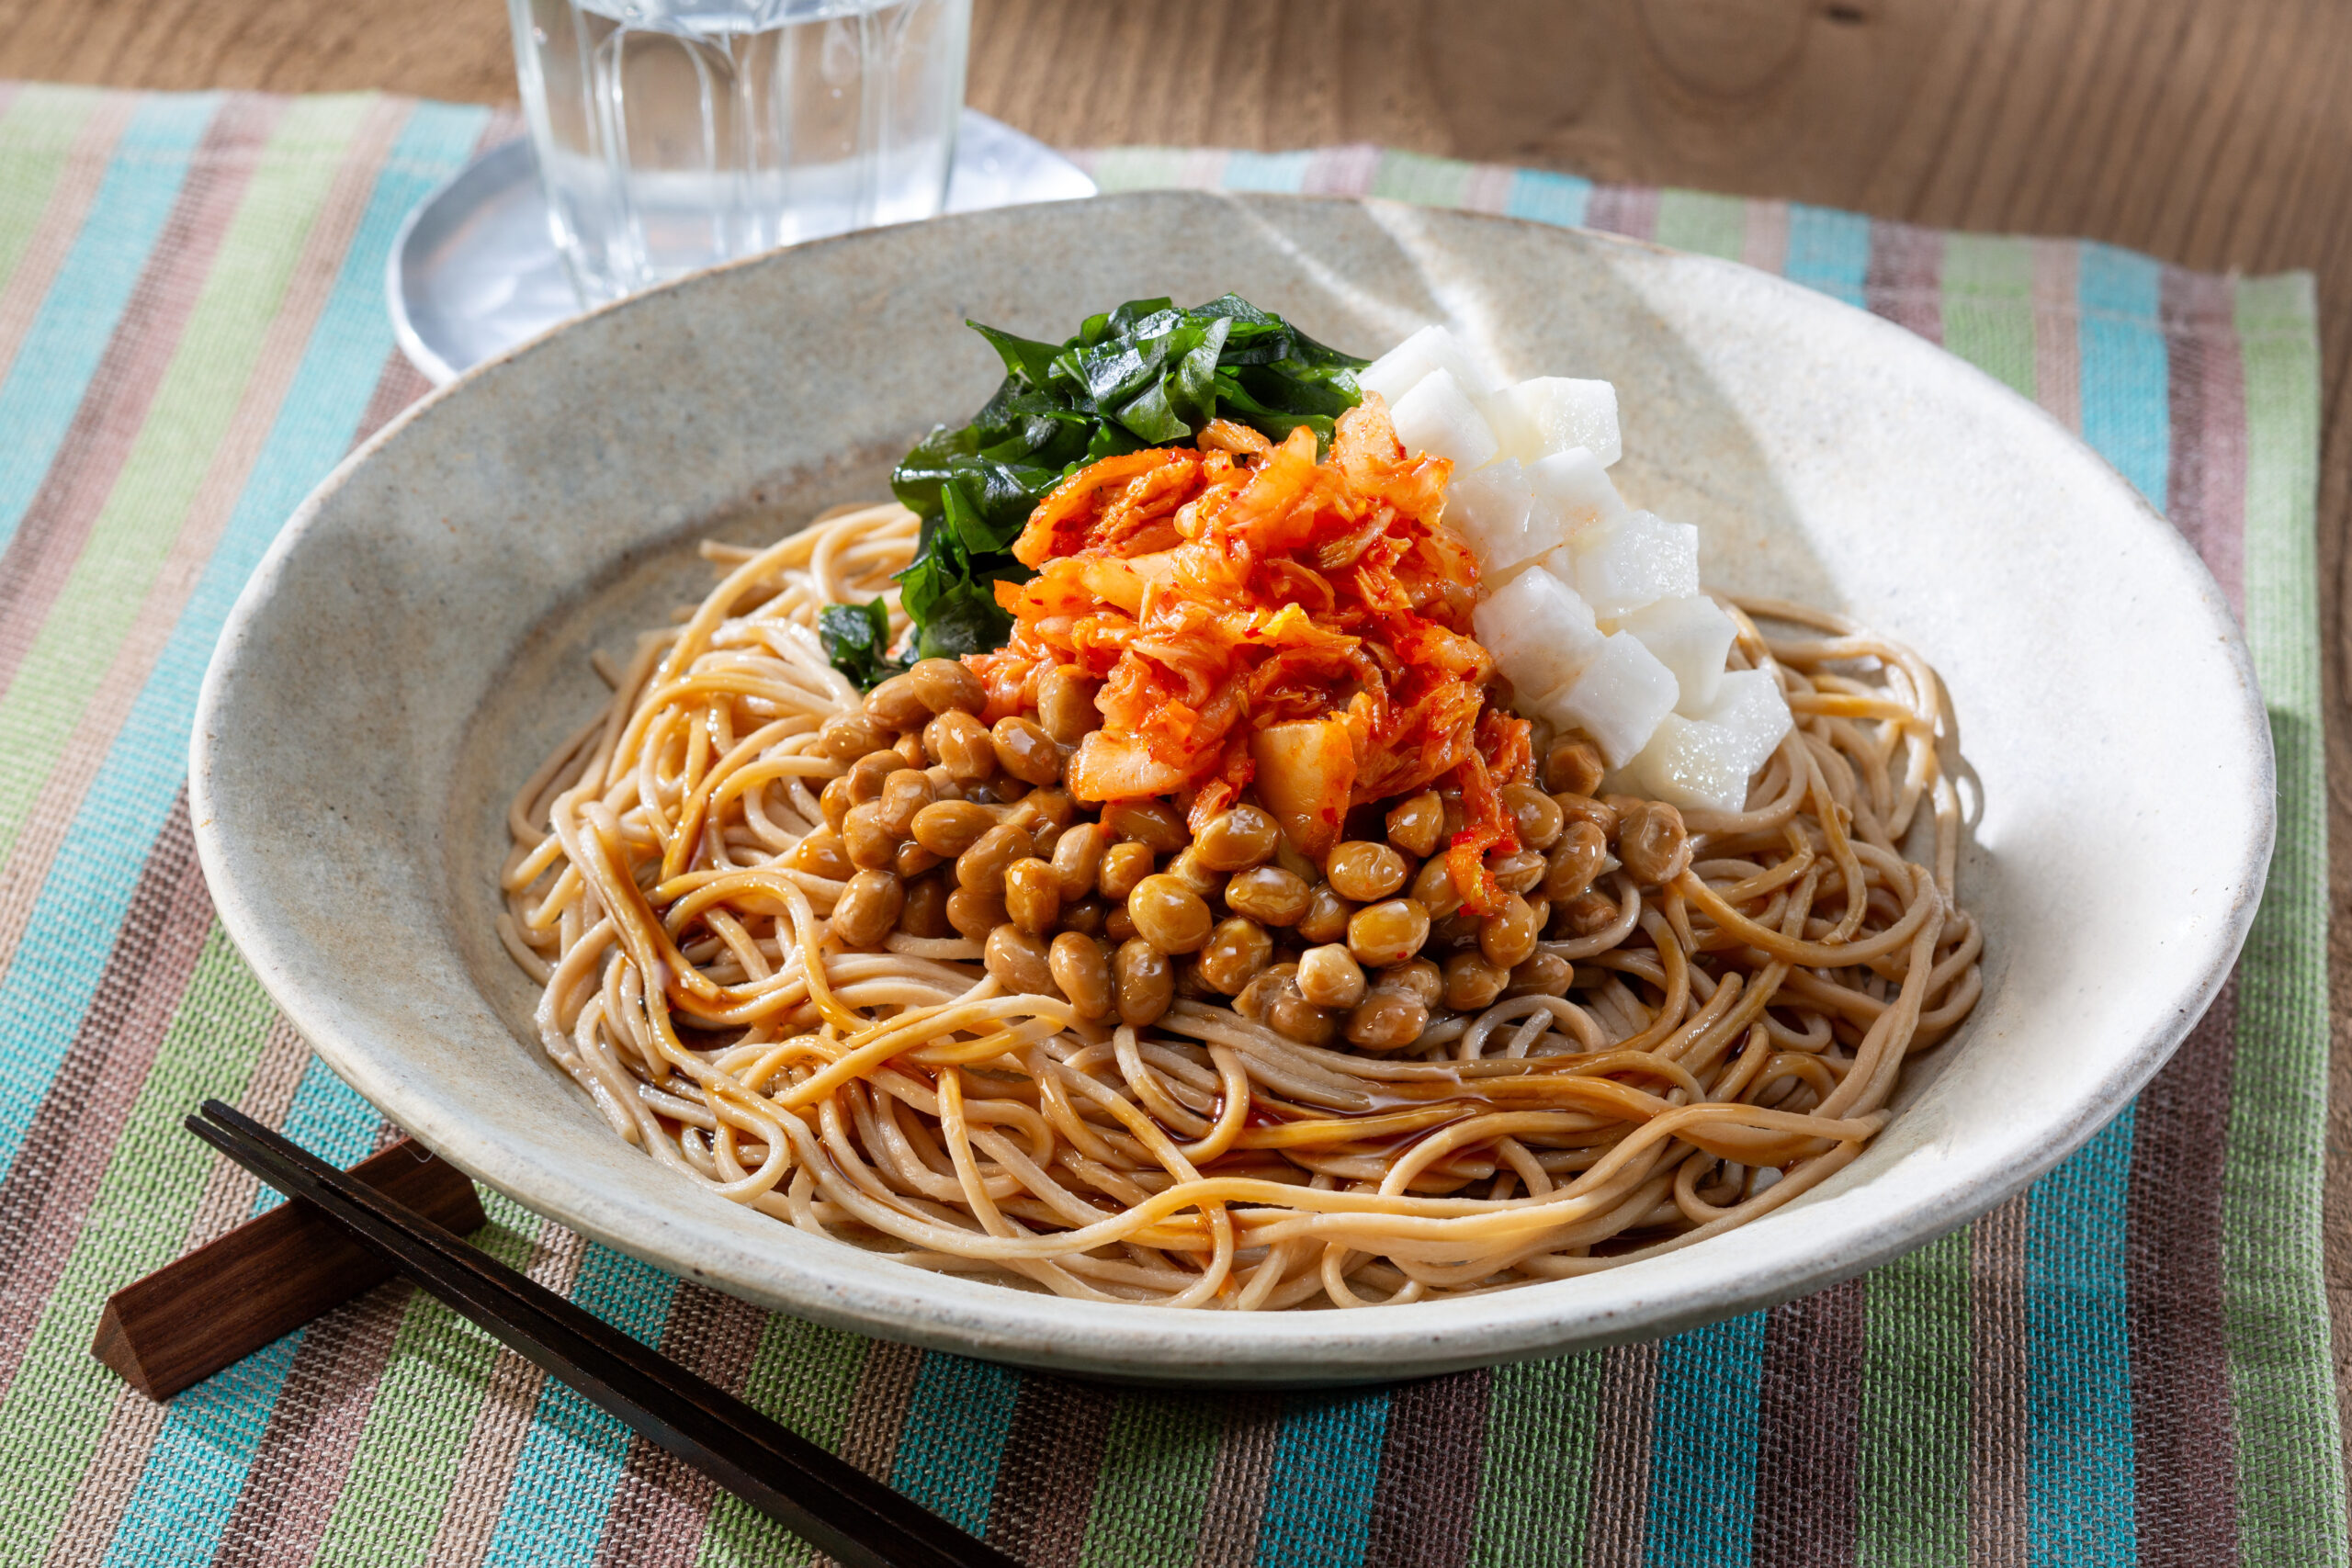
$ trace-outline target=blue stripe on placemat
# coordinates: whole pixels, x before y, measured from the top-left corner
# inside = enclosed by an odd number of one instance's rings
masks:
[[[2034,1568],[2102,1568],[2137,1561],[2131,1374],[2124,1258],[2125,1215],[2136,1102],[2031,1190],[2026,1236],[2027,1327],[2030,1351],[2029,1495],[2030,1541]]]
[[[1389,1398],[1385,1390],[1297,1393],[1286,1400],[1258,1539],[1259,1568],[1353,1568],[1363,1558],[1389,1412]]]
[[[920,1366],[890,1477],[892,1484],[914,1500],[975,1534],[986,1529],[997,1473],[1021,1388],[1022,1375],[1010,1369],[941,1352],[926,1353]]]
[[[1303,187],[1311,158],[1311,152],[1265,152],[1238,149],[1227,155],[1219,188],[1231,190],[1295,193]]]
[[[2158,512],[2166,510],[2170,440],[2168,351],[2160,320],[2162,266],[2149,258],[2088,242],[2081,247],[2078,285],[2082,436],[2128,479]]]
[[[408,212],[435,183],[464,164],[489,110],[420,105],[394,146],[265,446],[205,570],[91,785],[47,875],[21,943],[0,983],[0,1017],[13,1021],[6,1071],[0,1074],[0,1175],[5,1175],[90,1002],[144,860],[184,779],[197,692],[226,615],[256,563],[302,495],[348,450],[394,344],[382,299],[382,276],[393,235]],[[159,96],[147,107],[186,102]]]
[[[1515,174],[1503,211],[1506,215],[1566,226],[1583,225],[1593,186],[1589,179],[1545,171],[1521,169]]]
[[[1856,214],[1795,203],[1789,206],[1786,258],[1782,273],[1787,278],[1859,307],[1865,306],[1865,283],[1871,245],[1870,220]]]
[[[483,1568],[548,1568],[592,1563],[632,1436],[628,1427],[563,1383],[547,1380],[483,1562]],[[591,1243],[571,1296],[573,1303],[645,1343],[658,1344],[678,1281],[675,1278],[611,1248]]]
[[[1659,1344],[1649,1487],[1647,1562],[1654,1568],[1744,1568],[1749,1562],[1754,1513],[1756,1449],[1766,1314],[1759,1312],[1702,1327],[1664,1340]]]

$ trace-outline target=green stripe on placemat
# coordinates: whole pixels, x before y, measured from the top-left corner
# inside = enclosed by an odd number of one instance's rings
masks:
[[[2231,1380],[2238,1414],[2239,1533],[2245,1561],[2282,1564],[2322,1561],[2317,1542],[2340,1540],[2344,1526],[2337,1436],[2331,1425],[2307,1420],[2313,1404],[2334,1410],[2330,1334],[2321,1273],[2322,1181],[2327,1078],[2327,856],[2314,511],[2317,481],[2319,379],[2310,281],[2301,276],[2239,282],[2232,316],[2241,347],[2245,452],[2244,573],[2245,615],[2257,676],[2270,712],[2279,779],[2278,838],[2268,885],[2239,967],[2236,1067],[2230,1082],[2222,1255]]]
[[[1942,234],[1830,211],[1346,147],[1277,153],[1137,148],[1087,156],[1106,189],[1161,185],[1363,194],[1605,228],[1775,270],[1940,340],[2080,430],[2181,526],[2244,615],[2278,748],[2281,836],[2268,894],[2233,984],[2132,1111],[2030,1193],[1867,1279],[1671,1340],[1383,1389],[1281,1396],[1107,1390],[854,1338],[673,1281],[492,1196],[486,1247],[1039,1567],[1805,1564],[2340,1562],[2346,1528],[2318,1230],[2326,1057],[2324,831],[2313,531],[2319,397],[2309,280],[2215,278],[2074,242]],[[157,1409],[118,1387],[85,1354],[98,1303],[114,1285],[251,1212],[256,1192],[175,1130],[201,1095],[231,1097],[342,1159],[387,1133],[276,1018],[213,922],[187,835],[182,761],[197,678],[234,592],[302,491],[424,388],[393,351],[379,284],[398,219],[481,142],[514,133],[479,110],[388,100],[150,96],[0,86],[0,1562],[767,1564],[808,1561],[804,1546],[628,1435],[431,1301],[388,1287]]]

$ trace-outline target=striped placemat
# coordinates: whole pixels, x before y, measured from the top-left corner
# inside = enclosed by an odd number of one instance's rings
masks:
[[[1167,1394],[1094,1388],[813,1328],[671,1280],[492,1197],[485,1246],[1035,1564],[1119,1565],[2322,1563],[2344,1559],[2344,1508],[2318,1235],[2326,1027],[2324,862],[2313,548],[2318,372],[2309,279],[2202,276],[2094,244],[1943,234],[1842,214],[1344,148],[1283,155],[1120,149],[1090,158],[1101,182],[1374,193],[1608,228],[1776,269],[1938,338],[2075,424],[2193,538],[2243,611],[2279,747],[2283,816],[2271,887],[2233,986],[2138,1104],[2024,1199],[1896,1265],[1813,1298],[1657,1343],[1387,1389],[1277,1395]],[[769,1564],[806,1552],[405,1286],[386,1287],[158,1408],[116,1384],[85,1348],[104,1294],[253,1211],[257,1192],[175,1126],[202,1095],[236,1100],[339,1162],[363,1156],[388,1130],[280,1021],[215,924],[190,848],[183,765],[195,689],[225,610],[300,494],[424,387],[395,353],[379,297],[387,248],[401,214],[503,126],[481,110],[382,98],[136,96],[28,85],[0,87],[0,1563]]]

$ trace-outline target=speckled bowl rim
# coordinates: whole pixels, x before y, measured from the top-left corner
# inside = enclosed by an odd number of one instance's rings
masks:
[[[1271,1385],[1342,1383],[1419,1375],[1668,1334],[1806,1293],[1873,1268],[1958,1227],[2012,1196],[2089,1140],[2161,1066],[2226,981],[2258,905],[2276,829],[2270,735],[2246,647],[2220,592],[2188,543],[2117,474],[2048,415],[2007,387],[1896,326],[1773,277],[1769,283],[1814,307],[1861,318],[1853,327],[1886,356],[1938,355],[1939,376],[1974,378],[1980,397],[2014,403],[2078,450],[2142,515],[2145,536],[2132,547],[2168,562],[2211,613],[2194,631],[2238,679],[2245,697],[2218,745],[2242,760],[2253,807],[2228,862],[2227,886],[2208,896],[2217,917],[2166,994],[2147,996],[2136,1034],[2102,1043],[2106,1069],[2095,1091],[2041,1124],[2041,1143],[1958,1190],[1916,1195],[1869,1232],[1662,1290],[1645,1290],[1633,1269],[1463,1300],[1341,1314],[1230,1314],[1080,1303],[907,1269],[870,1255],[793,1254],[790,1268],[760,1275],[707,1265],[673,1235],[613,1224],[614,1208],[508,1155],[491,1114],[447,1115],[403,1094],[373,1042],[320,988],[289,984],[287,956],[302,938],[281,924],[257,866],[271,846],[233,841],[217,820],[216,748],[240,744],[213,731],[226,685],[313,524],[359,471],[435,408],[468,396],[493,371],[529,361],[548,345],[687,291],[722,289],[744,272],[792,265],[805,253],[898,243],[900,234],[948,225],[1019,222],[1027,209],[1014,209],[844,237],[712,270],[613,304],[508,351],[414,404],[345,459],[301,505],[259,565],[227,620],[200,694],[189,756],[197,847],[222,923],[286,1016],[338,1074],[423,1143],[526,1207],[660,1267],[778,1309],[875,1335],[1035,1367],[1140,1382]],[[1684,265],[1749,270],[1615,236],[1562,230],[1577,243],[1672,257]],[[1094,200],[1112,221],[1170,193]],[[1408,228],[1416,214],[1400,204],[1352,202]],[[1245,203],[1349,202],[1349,197],[1215,197]],[[1458,221],[1543,227],[1479,214],[1447,214]]]

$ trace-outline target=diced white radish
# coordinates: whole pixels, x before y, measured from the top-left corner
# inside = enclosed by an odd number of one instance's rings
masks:
[[[1603,380],[1548,377],[1529,379],[1491,394],[1487,400],[1488,418],[1499,435],[1502,454],[1531,463],[1544,456],[1581,446],[1591,451],[1604,467],[1613,465],[1623,454],[1614,385]]]
[[[1776,678],[1766,671],[1741,671],[1724,673],[1714,700],[1690,716],[1721,731],[1730,760],[1752,773],[1769,760],[1792,726],[1792,716]]]
[[[1632,772],[1639,787],[1656,797],[1686,808],[1738,811],[1746,806],[1751,779],[1790,729],[1792,720],[1775,679],[1765,671],[1734,671],[1722,676],[1720,694],[1702,718],[1668,714],[1634,762]]]
[[[1531,462],[1542,455],[1541,434],[1528,412],[1514,402],[1510,387],[1485,393],[1479,400],[1481,411],[1497,434],[1499,451],[1503,457]]]
[[[1408,452],[1425,452],[1451,459],[1458,470],[1476,469],[1491,460],[1498,448],[1494,434],[1468,391],[1450,370],[1432,370],[1392,406],[1391,416],[1396,435]]]
[[[1566,543],[1566,535],[1555,513],[1533,498],[1517,461],[1507,458],[1449,481],[1442,521],[1468,540],[1478,558],[1483,580],[1490,583],[1502,581],[1521,566]]]
[[[1639,753],[1674,705],[1678,691],[1672,673],[1633,636],[1621,631],[1606,637],[1597,656],[1567,690],[1544,700],[1537,709],[1558,728],[1580,728],[1593,739],[1610,767],[1621,767]]]
[[[1392,409],[1426,377],[1439,370],[1448,371],[1467,392],[1482,397],[1490,384],[1467,348],[1443,326],[1434,324],[1417,331],[1356,375],[1359,388],[1379,393]]]
[[[1733,622],[1711,598],[1699,594],[1660,600],[1622,617],[1618,628],[1632,632],[1675,674],[1679,690],[1677,710],[1687,715],[1702,711],[1715,701],[1729,651],[1736,634]]]
[[[1522,698],[1539,702],[1574,683],[1602,653],[1604,641],[1589,607],[1571,590],[1545,570],[1531,570],[1510,580],[1473,610],[1474,633]]]
[[[1724,732],[1716,726],[1668,713],[1629,770],[1638,791],[1686,809],[1736,811],[1744,807],[1753,770],[1740,766],[1721,741]]]
[[[1623,516],[1629,510],[1600,462],[1589,448],[1579,446],[1545,456],[1524,468],[1529,491],[1556,512],[1565,530],[1572,536],[1592,526]]]
[[[1689,596],[1698,592],[1698,532],[1694,525],[1667,523],[1647,511],[1634,511],[1584,531],[1574,541],[1575,586],[1601,619],[1615,619],[1662,598]]]

